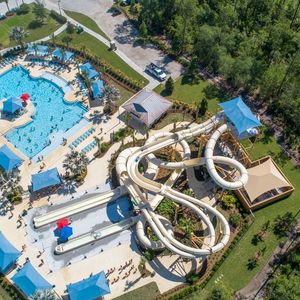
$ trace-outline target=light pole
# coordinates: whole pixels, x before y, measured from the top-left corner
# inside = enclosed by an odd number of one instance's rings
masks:
[[[61,0],[56,1],[58,2],[58,4],[60,15],[62,15],[61,10],[61,5],[60,7]]]

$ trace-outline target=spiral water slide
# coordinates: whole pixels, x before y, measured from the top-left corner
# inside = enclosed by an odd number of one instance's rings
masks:
[[[204,133],[208,133],[215,129],[220,123],[221,115],[216,115],[204,123],[181,131],[173,134],[167,133],[160,133],[149,139],[147,143],[142,147],[138,148],[129,148],[123,151],[119,156],[116,163],[117,170],[121,183],[125,185],[133,200],[139,207],[144,218],[137,221],[137,235],[140,240],[146,247],[154,249],[167,248],[171,251],[183,257],[192,258],[206,256],[220,250],[225,246],[229,239],[230,231],[228,223],[222,214],[212,207],[204,202],[176,191],[171,187],[178,177],[183,169],[198,165],[206,165],[208,171],[213,180],[220,186],[225,189],[233,190],[242,188],[246,183],[248,178],[247,172],[244,166],[234,159],[220,156],[214,156],[213,153],[216,143],[219,138],[228,128],[227,124],[223,124],[213,132],[206,146],[204,158],[190,159],[190,151],[186,140]],[[155,198],[160,197],[160,200],[167,197],[177,203],[187,207],[194,211],[202,222],[207,233],[201,249],[187,246],[176,240],[170,232],[162,223],[159,216],[154,211],[153,202],[157,204],[153,199],[148,202],[147,191],[157,195]],[[138,169],[138,165],[143,158],[148,159],[148,164],[154,171],[155,167],[173,169],[174,171],[171,176],[174,180],[169,180],[164,184],[159,183],[142,175]],[[165,147],[180,144],[184,152],[182,161],[174,163],[161,161],[154,156],[155,152]],[[216,170],[215,163],[225,164],[237,169],[241,175],[236,182],[230,182],[223,179]],[[222,236],[221,240],[216,242],[215,230],[211,220],[211,216],[215,216],[219,220],[222,230]],[[159,242],[152,242],[145,234],[145,225],[147,222],[159,239]]]

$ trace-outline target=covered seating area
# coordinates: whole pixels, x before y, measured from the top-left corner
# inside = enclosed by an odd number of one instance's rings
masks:
[[[234,125],[233,132],[239,139],[248,138],[257,134],[258,134],[257,127],[261,126],[259,119],[255,116],[247,105],[243,101],[240,96],[231,100],[219,104],[223,109],[226,116],[230,122]]]
[[[93,79],[99,76],[100,75],[93,67],[89,62],[86,63],[81,65],[80,68],[81,72],[86,74],[86,75],[88,79]]]
[[[7,145],[3,145],[0,149],[0,165],[6,172],[10,172],[15,168],[21,165],[23,161],[23,160],[16,155]]]
[[[132,119],[136,120],[140,123],[149,128],[150,127],[163,116],[172,105],[172,103],[156,93],[145,89],[135,95],[128,101],[123,106],[124,110],[132,117]]]
[[[273,160],[270,156],[268,156],[253,162],[251,166],[247,169],[249,177],[248,181],[244,188],[236,191],[238,197],[242,202],[245,207],[249,210],[253,210],[261,207],[278,200],[286,197],[294,191],[294,187],[292,185]]]
[[[73,284],[68,285],[67,288],[70,300],[90,300],[97,299],[105,295],[110,293],[110,288],[105,276],[105,273],[103,271],[99,273],[92,276],[88,278]]]
[[[69,61],[74,57],[74,53],[70,51],[64,51],[60,49],[62,48],[57,47],[52,53],[52,57],[54,57],[60,60],[65,62]]]
[[[46,191],[49,193],[54,191],[60,186],[62,182],[59,174],[57,168],[53,168],[46,171],[35,174],[32,175],[32,180],[31,178],[32,186],[32,192],[37,193],[41,193],[41,194]]]
[[[39,290],[52,289],[53,287],[50,283],[43,278],[36,270],[28,260],[23,266],[12,278],[12,280],[19,289],[28,297],[32,296],[37,290]]]
[[[0,230],[0,273],[4,274],[7,273],[10,269],[16,262],[22,253],[16,249],[6,238]]]
[[[17,112],[22,109],[23,109],[23,100],[19,98],[15,97],[11,97],[9,98],[3,102],[3,112],[10,114],[13,114]]]
[[[104,95],[104,84],[103,80],[97,80],[93,82],[91,86],[93,98],[95,99],[96,98],[102,98]]]
[[[28,46],[27,50],[26,50],[28,54],[32,55],[43,56],[47,56],[49,53],[49,47],[45,45],[34,45],[32,44]]]

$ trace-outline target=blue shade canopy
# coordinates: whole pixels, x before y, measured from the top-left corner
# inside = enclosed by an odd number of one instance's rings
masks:
[[[73,231],[72,227],[68,226],[66,226],[61,229],[60,230],[59,237],[64,240],[68,239],[73,233]]]
[[[52,285],[41,276],[35,269],[30,262],[27,262],[12,278],[12,280],[23,292],[27,297],[29,297],[35,293],[37,289],[38,290],[52,289]]]
[[[62,60],[67,61],[71,59],[74,55],[74,53],[69,51],[64,51],[64,52],[59,48],[58,47],[52,52],[52,56],[56,57],[60,59],[64,59]]]
[[[3,111],[6,112],[10,113],[14,113],[18,110],[22,108],[23,108],[23,101],[19,98],[13,97],[11,97],[9,98],[3,102]]]
[[[93,95],[94,98],[101,97],[103,96],[104,92],[104,85],[103,80],[97,80],[92,83],[92,88],[91,86]]]
[[[0,166],[6,171],[10,171],[21,164],[23,160],[17,156],[14,152],[12,152],[7,145],[3,145],[0,149]]]
[[[110,289],[107,281],[105,275],[103,271],[101,272],[81,281],[67,286],[68,293],[71,300],[91,300],[96,299],[110,293]]]
[[[45,45],[37,45],[35,46],[31,44],[32,45],[29,45],[26,51],[28,52],[26,53],[33,54],[37,53],[39,55],[44,56],[48,54],[48,51],[49,47]]]
[[[220,106],[223,108],[226,115],[229,120],[233,123],[239,134],[240,134],[251,128],[261,126],[261,123],[251,111],[249,107],[246,105],[240,97],[238,97],[229,101],[221,103]]]
[[[35,174],[32,175],[32,187],[33,191],[35,191],[48,187],[59,184],[61,184],[61,179],[59,174],[57,168],[52,168],[54,169],[47,170],[47,171]]]
[[[16,261],[21,254],[21,252],[16,249],[5,237],[0,230],[0,273],[4,273],[9,270],[9,269]]]
[[[100,75],[99,74],[95,69],[94,69],[90,63],[86,63],[82,65],[81,64],[80,69],[80,70],[88,75],[86,76],[90,79],[92,79]]]

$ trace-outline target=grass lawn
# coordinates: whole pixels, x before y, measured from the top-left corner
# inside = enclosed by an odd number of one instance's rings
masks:
[[[4,289],[0,286],[0,300],[12,300],[12,299]]]
[[[141,75],[124,62],[117,54],[109,50],[107,46],[95,38],[90,35],[86,33],[78,34],[72,34],[72,41],[69,45],[80,50],[84,45],[86,48],[86,52],[99,58],[106,62],[115,68],[121,71],[129,77],[145,85],[149,82]],[[61,41],[61,39],[68,33],[64,32],[56,38]]]
[[[194,106],[202,100],[205,96],[205,91],[206,86],[207,87],[211,85],[206,81],[200,80],[195,83],[191,83],[184,75],[175,82],[174,87],[174,92],[170,95],[166,95],[164,89],[164,85],[160,85],[155,88],[155,91],[163,96],[164,96],[171,100],[178,100]],[[208,100],[208,110],[215,114],[218,110],[218,104],[224,96],[221,95]]]
[[[157,298],[160,294],[156,283],[155,282],[151,282],[151,283],[145,285],[130,292],[123,294],[123,295],[116,298],[113,299],[115,300],[152,300]]]
[[[108,36],[102,31],[94,20],[87,16],[83,14],[76,12],[72,11],[64,10],[67,15],[76,21],[90,29],[106,38],[106,39],[110,40]]]
[[[155,130],[159,130],[170,124],[174,123],[175,122],[181,122],[185,121],[186,122],[191,122],[195,120],[188,114],[185,115],[181,113],[168,113],[167,116],[162,119],[156,124],[154,128]]]
[[[262,138],[254,144],[254,147],[249,151],[252,161],[266,155],[271,155],[294,186],[296,191],[288,198],[261,209],[254,213],[255,217],[254,223],[247,232],[237,246],[231,253],[212,278],[207,285],[204,290],[187,299],[204,299],[208,292],[216,286],[215,280],[222,274],[223,276],[221,280],[225,285],[236,291],[244,287],[264,265],[279,242],[270,228],[264,241],[255,246],[251,242],[253,235],[259,232],[262,226],[267,220],[274,221],[279,214],[281,215],[287,212],[291,212],[299,218],[300,206],[300,173],[285,156],[281,150],[280,146],[276,142],[274,138],[264,131]],[[264,254],[257,267],[252,270],[247,270],[247,265],[248,259],[254,256],[257,251],[264,249]]]
[[[35,20],[35,15],[31,12],[27,13],[29,14],[17,16],[17,15],[12,16],[0,21],[0,49],[16,45],[14,41],[10,41],[9,35],[13,27],[17,26],[21,26],[25,28],[28,33],[28,35],[24,41],[29,42],[35,41],[49,35],[60,27],[61,25],[49,16],[49,11],[46,20],[45,18],[44,23],[41,27],[34,29],[30,29],[29,23]],[[31,8],[33,7],[33,4],[30,4]]]

